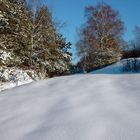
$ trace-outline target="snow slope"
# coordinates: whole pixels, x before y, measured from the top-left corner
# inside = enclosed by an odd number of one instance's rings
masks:
[[[122,75],[98,75],[88,74],[86,75],[79,75],[56,78],[51,79],[32,83],[1,92],[0,95],[0,139],[3,140],[140,140],[140,85],[139,87],[140,79],[140,74]]]
[[[138,67],[139,66],[140,68],[140,58],[135,58],[137,59],[132,58],[128,58],[130,59],[125,59],[118,62],[114,64],[108,66],[104,68],[90,72],[90,73],[95,74],[115,74],[130,73],[135,73],[135,72],[130,70],[126,71],[123,70],[126,68],[124,68],[126,65],[130,67],[130,69],[133,69],[134,61],[136,61]]]

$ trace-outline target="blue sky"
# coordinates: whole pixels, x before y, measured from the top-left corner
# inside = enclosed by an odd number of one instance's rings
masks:
[[[86,6],[91,5],[96,5],[96,3],[102,1],[100,0],[43,0],[46,1],[46,2],[53,14],[53,17],[62,22],[65,22],[66,24],[63,29],[61,29],[62,34],[67,38],[67,40],[72,42],[73,45],[73,47],[78,37],[77,36],[76,30],[84,23],[85,19],[84,14],[84,10]],[[129,40],[133,39],[133,32],[134,28],[136,25],[140,26],[140,0],[104,0],[104,2],[112,6],[112,8],[118,11],[119,11],[120,14],[123,21],[124,21],[125,27],[124,39],[128,41]]]

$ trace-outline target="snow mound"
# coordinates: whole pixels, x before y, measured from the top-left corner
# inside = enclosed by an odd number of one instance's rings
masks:
[[[86,75],[82,75],[68,76],[59,78],[55,78],[47,80],[36,82],[11,89],[0,93],[0,139],[3,140],[140,140],[140,85],[139,87],[140,79],[140,74],[122,75],[98,75],[88,74]]]
[[[129,73],[133,73],[140,72],[140,58],[135,59],[133,58],[129,58],[131,59],[127,59],[121,60],[121,61],[106,67],[101,69],[90,72],[90,73],[97,74],[118,74]]]
[[[25,70],[25,71],[20,69],[14,68],[1,67],[0,70],[0,91],[11,88],[17,86],[29,83],[34,81],[35,78],[37,78],[37,76],[33,71]]]

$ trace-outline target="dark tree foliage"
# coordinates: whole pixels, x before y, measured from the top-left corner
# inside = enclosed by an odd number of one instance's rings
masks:
[[[30,36],[30,32],[28,32],[31,26],[30,21],[29,23],[28,13],[26,10],[26,1],[22,0],[2,0],[0,6],[1,6],[0,11],[1,15],[0,26],[0,40],[1,44],[0,45],[0,49],[3,51],[10,52],[13,58],[12,60],[11,58],[10,65],[11,66],[18,66],[22,65],[22,63],[28,59],[28,52],[29,46],[28,39]],[[6,63],[6,65],[9,65],[9,64]]]
[[[47,6],[41,6],[35,5],[35,0],[30,1],[28,4],[26,0],[0,0],[0,51],[1,57],[5,52],[10,55],[9,60],[4,61],[0,59],[0,66],[4,65],[10,67],[17,67],[21,69],[28,69],[36,71],[40,75],[45,77],[49,76],[51,77],[55,75],[61,75],[69,73],[69,67],[71,58],[71,54],[68,51],[71,45],[69,42],[66,42],[65,38],[57,32],[56,28],[52,20],[51,14]]]

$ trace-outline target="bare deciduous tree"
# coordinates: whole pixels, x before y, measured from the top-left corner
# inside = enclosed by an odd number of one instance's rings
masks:
[[[123,42],[122,38],[122,34],[124,29],[123,23],[121,20],[118,12],[114,10],[108,5],[104,3],[98,3],[97,6],[91,6],[87,7],[85,12],[86,14],[87,21],[86,22],[81,29],[80,33],[80,39],[77,43],[76,47],[77,47],[78,54],[80,55],[82,60],[86,61],[87,66],[89,62],[90,68],[94,68],[106,65],[117,61],[120,57],[120,53],[121,43]]]

